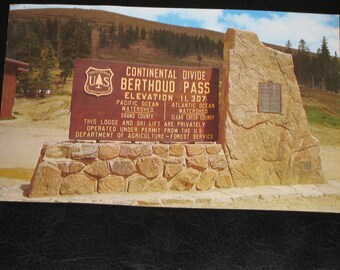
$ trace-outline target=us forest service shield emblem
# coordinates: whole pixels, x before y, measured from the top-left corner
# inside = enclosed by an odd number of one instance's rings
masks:
[[[113,75],[114,75],[111,69],[100,69],[92,67],[89,67],[86,71],[86,81],[84,86],[84,90],[87,94],[96,96],[97,97],[102,96],[106,96],[111,94],[113,90],[113,86],[112,81]]]

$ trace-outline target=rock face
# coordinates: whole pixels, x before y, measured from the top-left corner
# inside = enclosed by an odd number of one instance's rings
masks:
[[[184,170],[175,177],[171,187],[172,190],[183,191],[187,191],[191,189],[194,185],[196,181],[198,176],[199,176],[199,172],[198,171],[191,168],[189,169]]]
[[[158,157],[144,157],[146,158],[141,158],[137,160],[137,166],[143,175],[144,175],[149,178],[153,178],[160,174],[162,172],[163,168],[163,161]]]
[[[109,192],[107,193],[114,192],[124,192],[125,190],[125,180],[123,176],[122,176],[109,175],[104,178],[100,179],[98,185],[98,192],[100,193],[104,193]]]
[[[207,170],[203,172],[198,183],[197,184],[197,190],[208,190],[212,188],[216,177],[218,174],[216,171],[212,170]]]
[[[97,191],[97,181],[83,173],[79,173],[79,174],[70,175],[63,179],[63,180],[60,187],[60,194],[62,195],[83,194],[88,194],[93,193]]]
[[[36,169],[30,185],[29,195],[30,197],[45,196],[51,196],[58,195],[62,179],[60,170],[54,166],[46,162],[43,162],[38,165]]]
[[[228,29],[225,40],[224,53],[224,68],[220,117],[220,139],[225,151],[232,179],[236,186],[271,185],[302,183],[319,183],[323,181],[320,158],[319,142],[311,136],[305,112],[303,108],[299,89],[294,72],[292,56],[265,47],[254,33],[232,29]],[[268,113],[259,111],[259,84],[270,82],[281,85],[281,113]]]

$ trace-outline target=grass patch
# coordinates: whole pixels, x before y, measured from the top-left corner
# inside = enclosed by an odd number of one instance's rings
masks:
[[[333,128],[339,129],[340,127],[340,118],[335,116],[331,115],[321,108],[319,107],[310,106],[306,106],[305,108],[308,120],[309,123],[313,124],[322,125]]]
[[[20,168],[0,168],[0,177],[11,179],[16,179],[29,181],[32,177],[34,172],[34,169]]]

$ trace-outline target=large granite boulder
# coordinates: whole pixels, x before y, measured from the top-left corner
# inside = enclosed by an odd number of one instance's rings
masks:
[[[266,47],[262,44],[254,33],[240,30],[228,29],[225,39],[224,54],[224,64],[223,83],[221,96],[220,139],[225,151],[232,179],[236,186],[271,185],[301,183],[319,183],[323,181],[320,158],[320,150],[318,140],[311,136],[294,71],[292,56]],[[266,89],[262,90],[260,98],[260,89],[264,84]]]

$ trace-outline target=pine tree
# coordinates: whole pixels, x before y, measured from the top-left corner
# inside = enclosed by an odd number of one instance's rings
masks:
[[[311,60],[309,54],[309,49],[306,43],[303,39],[301,39],[298,46],[298,50],[297,52],[294,56],[294,63],[295,73],[296,73],[299,84],[303,84],[308,85],[311,80],[310,74],[311,66]]]
[[[331,81],[330,90],[337,92],[339,92],[340,86],[340,69],[339,60],[337,56],[337,55],[336,51],[332,60],[331,67]]]
[[[112,24],[109,31],[109,41],[112,43],[114,43],[116,38],[116,30],[115,25],[113,22]]]
[[[292,45],[290,41],[291,40],[288,40],[285,45],[286,47],[286,52],[288,53],[292,53],[291,47],[292,49]]]
[[[39,73],[40,55],[41,49],[39,40],[37,35],[33,32],[29,30],[22,38],[18,46],[16,53],[15,58],[21,61],[26,62],[30,64],[30,73],[19,74],[19,83],[17,87],[17,91],[27,97],[35,97],[36,91],[39,87]]]
[[[203,60],[202,56],[202,52],[200,50],[197,55],[197,59],[199,63],[199,66],[201,66],[202,58]]]
[[[60,61],[59,62],[62,71],[60,75],[63,80],[63,83],[66,83],[66,78],[72,74],[73,68],[73,61],[77,58],[85,58],[90,55],[91,47],[91,27],[85,22],[80,22],[74,19],[70,19],[63,26],[61,30],[61,37],[60,37],[62,45]]]
[[[51,88],[52,84],[52,72],[57,66],[57,60],[55,55],[55,51],[51,43],[47,42],[47,43],[41,52],[40,73],[39,75],[40,87],[38,88],[46,90]]]
[[[135,41],[139,39],[140,37],[140,33],[138,25],[137,27],[136,25],[134,33],[134,37]]]
[[[101,29],[99,36],[99,48],[103,48],[108,47],[109,43],[110,45],[109,37],[108,33],[106,29]]]
[[[330,52],[329,52],[327,40],[325,36],[324,36],[322,40],[319,57],[320,61],[321,71],[321,76],[322,80],[321,85],[323,89],[328,88],[332,88],[332,79],[331,72],[332,74],[331,63]]]
[[[146,39],[146,32],[145,28],[142,28],[140,32],[140,38],[144,40]]]

